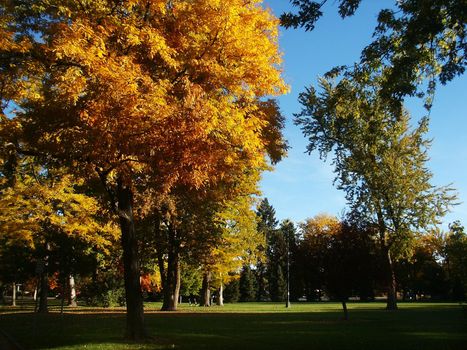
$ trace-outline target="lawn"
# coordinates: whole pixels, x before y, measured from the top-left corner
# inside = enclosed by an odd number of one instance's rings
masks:
[[[146,317],[147,329],[154,338],[144,344],[125,343],[122,334],[125,323],[124,309],[96,309],[81,307],[68,310],[62,315],[54,311],[45,316],[36,316],[29,312],[11,312],[12,308],[3,308],[0,312],[0,328],[12,336],[27,349],[156,349],[284,349],[288,350],[297,349],[376,349],[419,350],[467,349],[467,315],[458,304],[412,303],[401,303],[398,311],[385,311],[383,303],[349,303],[350,321],[343,321],[339,303],[298,303],[286,310],[282,304],[266,303],[242,303],[210,308],[192,307],[184,304],[177,313],[165,313],[157,311],[160,304],[146,304]]]

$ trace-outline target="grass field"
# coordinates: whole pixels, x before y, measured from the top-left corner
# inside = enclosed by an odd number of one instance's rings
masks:
[[[97,309],[81,307],[68,310],[62,315],[54,311],[45,316],[36,316],[26,310],[19,312],[9,308],[0,309],[0,328],[12,336],[27,349],[117,349],[241,349],[310,349],[315,350],[327,349],[430,350],[454,349],[467,350],[467,315],[458,304],[412,303],[401,303],[398,311],[385,311],[383,303],[349,303],[350,321],[342,321],[342,312],[338,303],[298,303],[286,310],[283,304],[265,303],[242,303],[210,308],[192,307],[184,304],[177,313],[165,313],[157,311],[161,304],[146,304],[146,321],[148,331],[154,338],[144,344],[125,343],[122,334],[125,323],[124,309]]]

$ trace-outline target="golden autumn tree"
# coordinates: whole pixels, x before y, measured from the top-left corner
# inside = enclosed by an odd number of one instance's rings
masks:
[[[238,197],[226,203],[225,207],[216,215],[220,232],[219,241],[209,251],[206,255],[204,269],[209,272],[212,283],[217,289],[217,305],[223,305],[223,297],[224,285],[229,283],[232,279],[236,278],[243,265],[256,263],[261,253],[257,248],[265,243],[265,236],[257,231],[257,216],[253,209],[254,199],[252,196],[238,196]]]
[[[245,165],[263,170],[266,166],[265,153],[282,145],[273,130],[274,118],[258,102],[263,96],[277,95],[286,91],[280,71],[281,58],[277,46],[278,20],[256,0],[246,2],[239,0],[224,1],[212,0],[188,1],[136,0],[124,1],[102,0],[31,0],[26,7],[23,1],[7,0],[0,5],[0,48],[2,119],[0,134],[20,152],[38,154],[65,162],[83,174],[98,173],[109,194],[113,208],[118,215],[121,229],[127,309],[127,337],[137,339],[144,336],[143,306],[141,294],[137,245],[133,214],[135,185],[140,185],[149,179],[163,194],[178,186],[200,189],[226,179]]]
[[[47,312],[48,281],[47,277],[48,273],[56,271],[50,266],[50,254],[58,255],[55,263],[61,262],[58,268],[61,273],[62,288],[66,279],[75,267],[71,266],[78,256],[87,255],[97,251],[108,255],[111,247],[116,240],[118,231],[116,225],[111,222],[109,216],[96,199],[79,191],[84,181],[65,173],[62,169],[47,169],[40,166],[31,158],[18,159],[15,171],[9,174],[9,162],[0,161],[0,230],[1,254],[2,258],[14,255],[16,250],[25,250],[31,252],[31,257],[40,267],[40,295],[39,312]],[[79,247],[77,251],[73,251],[72,246]],[[65,256],[64,254],[77,254],[74,256]],[[22,268],[14,264],[11,268]],[[25,262],[15,261],[19,264]]]

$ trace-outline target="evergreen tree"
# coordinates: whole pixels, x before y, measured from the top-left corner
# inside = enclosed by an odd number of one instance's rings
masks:
[[[226,285],[224,292],[224,300],[225,302],[234,303],[239,301],[240,296],[239,281],[238,279],[233,279],[230,283]]]
[[[258,232],[264,235],[266,243],[266,246],[259,247],[258,250],[263,252],[266,256],[266,262],[258,260],[256,268],[256,277],[257,289],[256,300],[259,301],[266,299],[268,294],[268,285],[270,277],[269,274],[270,265],[269,247],[271,246],[270,241],[275,232],[278,222],[275,216],[275,210],[269,203],[268,199],[264,197],[257,209],[258,227]]]
[[[287,246],[286,245],[287,250],[285,258],[285,264],[283,269],[284,273],[284,277],[287,284],[287,278],[288,276],[289,282],[290,300],[297,301],[303,294],[303,283],[301,282],[298,259],[298,241],[296,228],[293,222],[289,220],[283,220],[280,225],[280,230],[285,239]],[[287,254],[288,256],[288,264],[287,261]],[[289,275],[287,276],[287,270]]]
[[[240,301],[245,302],[254,301],[256,293],[255,288],[254,276],[249,266],[245,265],[242,270],[239,283]]]

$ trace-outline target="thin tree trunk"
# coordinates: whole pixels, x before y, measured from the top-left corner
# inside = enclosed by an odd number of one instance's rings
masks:
[[[74,276],[73,275],[69,275],[68,284],[69,282],[69,296],[68,305],[72,307],[76,307],[77,306],[77,302],[76,293]]]
[[[43,271],[45,272],[41,272],[40,279],[39,302],[38,313],[47,313],[48,311],[48,298],[47,300],[48,292],[48,277],[47,272]]]
[[[120,177],[117,182],[117,188],[118,212],[121,230],[121,242],[123,250],[124,278],[126,304],[127,308],[126,319],[126,337],[132,340],[139,340],[145,337],[143,300],[142,298],[140,280],[140,270],[138,252],[138,244],[135,230],[133,212],[133,193],[130,185],[124,183]]]
[[[169,249],[167,269],[166,274],[166,278],[163,291],[164,297],[163,304],[161,310],[164,311],[176,311],[178,306],[178,302],[180,289],[180,262],[178,248],[174,235],[175,235],[175,231],[170,233],[171,236],[169,244],[170,245]],[[170,229],[171,232],[175,230]]]
[[[344,315],[344,320],[348,320],[348,313],[347,304],[345,299],[342,300],[342,304]]]
[[[37,299],[37,294],[38,292],[37,285],[34,290],[33,296],[33,300],[36,301]]]
[[[385,261],[385,269],[387,288],[387,303],[386,310],[396,310],[397,308],[396,283],[393,263],[389,247],[386,240],[386,226],[383,219],[383,216],[379,208],[377,214],[378,219],[379,233],[380,237],[381,251],[383,255],[383,261]]]
[[[4,305],[6,304],[5,295],[5,289],[4,285],[1,285],[0,288],[0,303]]]
[[[16,306],[16,282],[13,282],[12,285],[12,301],[11,305],[14,306]]]
[[[211,305],[210,302],[210,283],[211,275],[209,271],[208,271],[204,273],[203,278],[202,286],[201,299],[200,306],[203,306],[208,307]]]
[[[396,282],[394,268],[391,256],[390,251],[386,246],[385,249],[385,254],[387,269],[386,274],[387,272],[387,303],[386,310],[398,310],[397,302],[396,287]]]
[[[61,298],[60,313],[62,316],[63,318],[64,307],[66,295],[68,287],[67,279],[66,276],[62,279],[61,288]]]
[[[222,280],[220,283],[220,286],[218,290],[218,294],[217,305],[220,306],[224,306],[223,289],[224,291]]]

